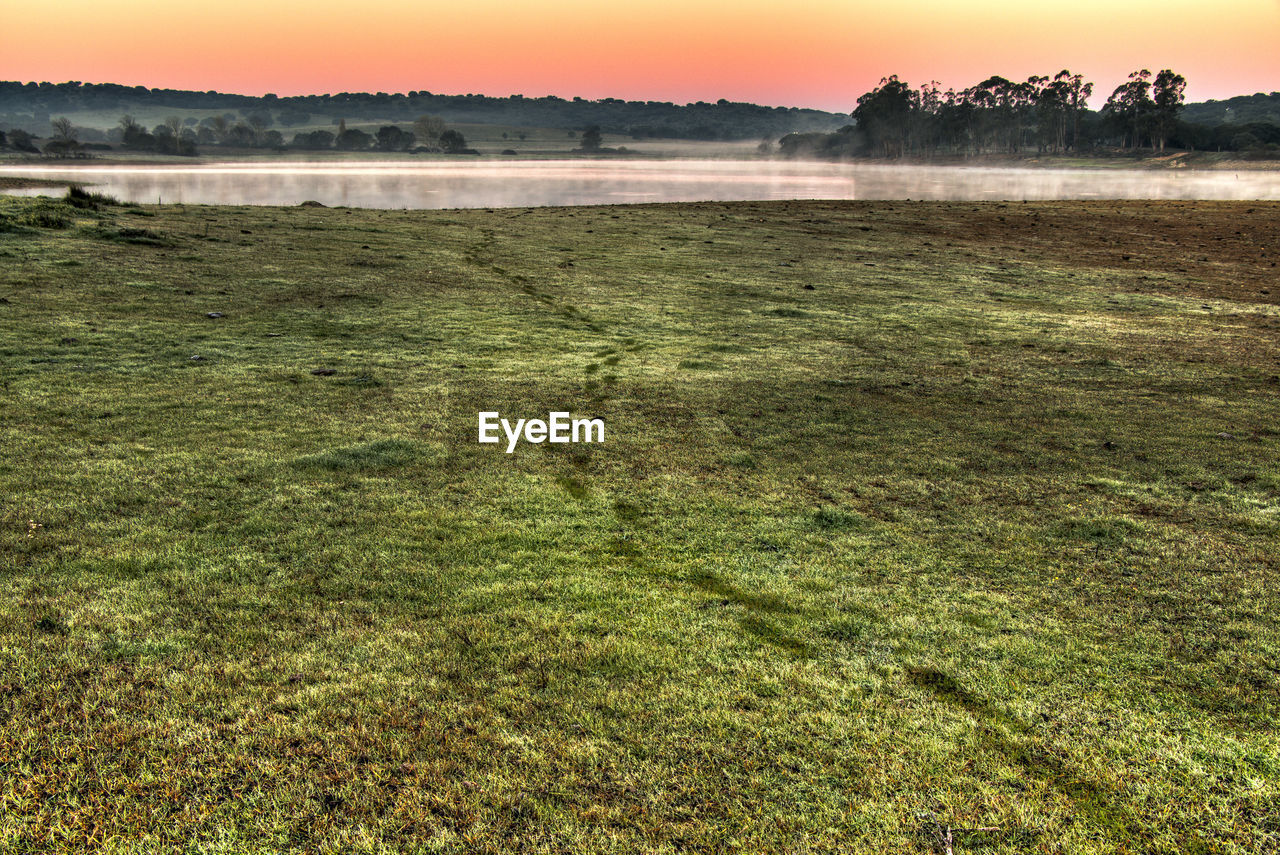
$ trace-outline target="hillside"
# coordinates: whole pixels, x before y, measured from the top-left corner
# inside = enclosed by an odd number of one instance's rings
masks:
[[[1186,121],[1205,125],[1261,123],[1276,125],[1280,125],[1280,92],[1273,92],[1269,94],[1258,93],[1253,95],[1239,96],[1220,101],[1214,100],[1189,104],[1184,107],[1182,117]]]
[[[532,127],[581,128],[597,124],[603,132],[633,137],[708,140],[772,139],[791,132],[831,130],[849,122],[847,115],[790,107],[770,107],[724,100],[680,105],[668,102],[521,96],[445,95],[421,91],[405,93],[346,93],[289,97],[243,95],[72,82],[59,84],[0,81],[0,128],[21,128],[39,136],[47,136],[50,119],[67,114],[79,125],[112,127],[122,114],[172,114],[199,119],[228,112],[245,116],[257,114],[281,129],[349,121],[411,122],[421,115],[436,115],[448,122]]]

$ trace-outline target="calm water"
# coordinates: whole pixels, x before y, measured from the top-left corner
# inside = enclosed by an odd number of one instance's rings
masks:
[[[421,163],[400,161],[232,163],[190,165],[83,167],[0,166],[0,175],[21,175],[81,182],[126,201],[231,204],[294,205],[309,199],[328,205],[379,208],[481,208],[652,202],[805,199],[1047,200],[1064,199],[1280,199],[1280,171],[1102,170],[895,166],[763,161],[692,160],[495,162],[490,161]],[[43,191],[12,191],[28,195],[61,192],[50,188]]]

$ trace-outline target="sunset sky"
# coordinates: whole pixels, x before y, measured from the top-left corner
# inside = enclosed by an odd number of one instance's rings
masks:
[[[1172,68],[1188,77],[1188,101],[1280,90],[1280,0],[1227,0],[1218,4],[1186,0],[1082,0],[1059,4],[934,0],[897,4],[856,0],[693,0],[657,3],[556,0],[533,2],[385,0],[345,3],[329,0],[220,0],[210,3],[156,2],[152,0],[65,0],[55,3],[0,1],[0,80],[100,82],[245,93],[297,94],[359,91],[558,95],[686,102],[719,98],[846,111],[883,76],[895,73],[915,86],[932,79],[960,89],[993,74],[1019,79],[1069,68],[1096,82],[1095,107],[1135,68]]]

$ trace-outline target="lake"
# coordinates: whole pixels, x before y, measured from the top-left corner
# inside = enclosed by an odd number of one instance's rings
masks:
[[[20,175],[82,183],[127,202],[291,206],[310,199],[326,205],[374,208],[483,208],[626,203],[793,199],[938,200],[1193,199],[1224,200],[1280,199],[1280,170],[1076,169],[887,165],[758,160],[677,159],[592,161],[582,159],[525,161],[304,161],[92,166],[0,165],[0,175]],[[22,195],[61,194],[57,188],[11,191]]]

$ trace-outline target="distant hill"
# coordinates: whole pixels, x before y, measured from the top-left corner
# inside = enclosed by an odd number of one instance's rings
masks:
[[[1217,100],[1188,104],[1184,108],[1182,115],[1184,121],[1207,125],[1261,123],[1280,125],[1280,92],[1272,92],[1268,94],[1258,93],[1253,95],[1233,97],[1225,100]]]
[[[323,121],[410,122],[422,115],[436,115],[451,123],[475,123],[533,127],[580,128],[597,125],[602,132],[645,138],[712,140],[775,139],[789,132],[831,131],[850,122],[849,116],[811,109],[765,106],[724,100],[678,105],[671,102],[513,96],[502,98],[480,95],[444,95],[421,91],[405,93],[346,93],[289,97],[244,95],[74,82],[54,83],[0,82],[0,127],[22,128],[43,136],[51,119],[61,115],[98,113],[100,126],[112,125],[121,114],[165,109],[185,118],[228,113],[268,115],[277,127],[298,127]]]

